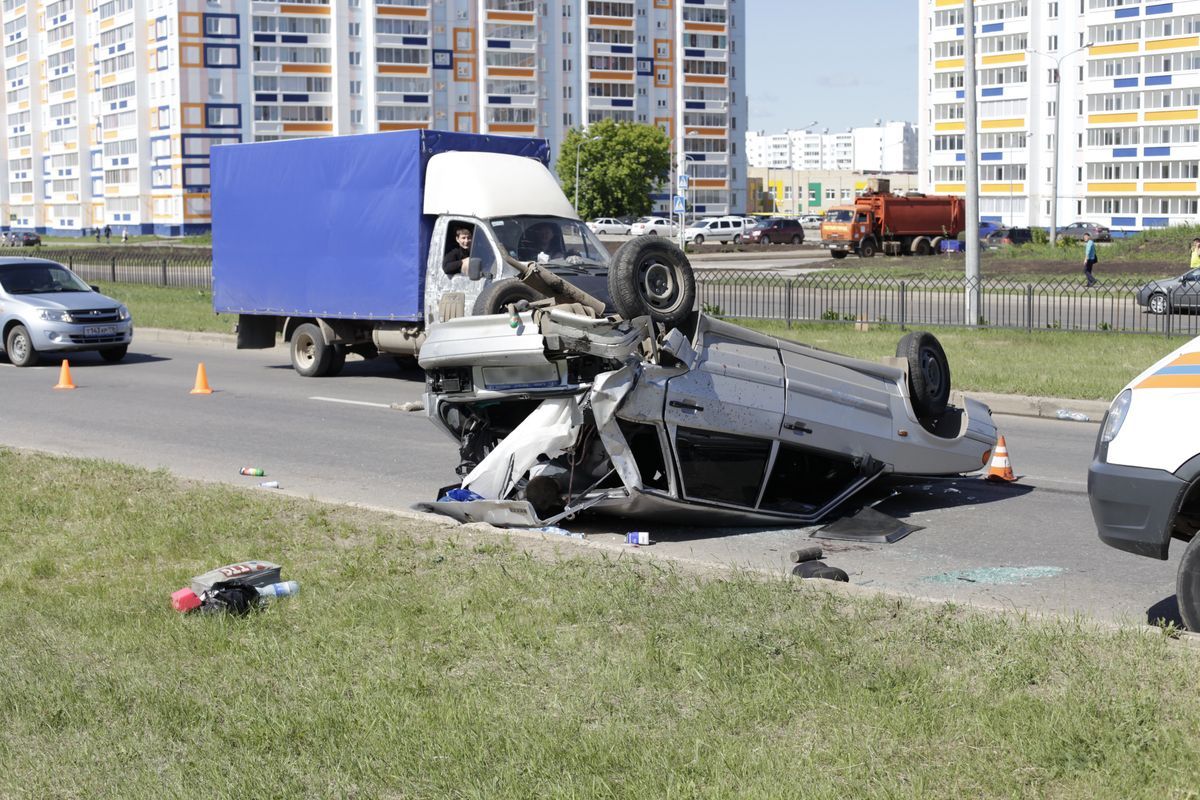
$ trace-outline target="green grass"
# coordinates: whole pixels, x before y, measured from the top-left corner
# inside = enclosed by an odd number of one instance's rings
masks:
[[[1150,229],[1131,236],[1115,239],[1110,243],[1098,244],[1098,254],[1102,264],[1108,262],[1166,261],[1180,264],[1180,273],[1186,268],[1191,250],[1191,240],[1200,235],[1200,226],[1175,226],[1161,229]],[[1083,242],[1065,239],[1054,246],[1048,244],[1030,244],[988,251],[990,256],[998,260],[1056,260],[1073,263],[1082,262]]]
[[[0,637],[0,797],[368,797],[372,798],[651,797],[1002,797],[1151,798],[1191,796],[1200,774],[1200,655],[1165,636],[1103,631],[1079,621],[1034,621],[886,598],[852,598],[785,578],[713,577],[582,549],[424,523],[224,487],[179,484],[163,472],[0,450]],[[167,598],[192,575],[246,556],[278,561],[302,593],[245,618],[175,614]]]
[[[133,244],[152,243],[165,246],[182,244],[187,245],[202,245],[211,246],[212,242],[211,233],[179,237],[163,237],[152,235],[130,235],[126,244]],[[97,245],[95,236],[62,236],[42,235],[43,244],[50,245],[68,244]],[[110,245],[122,244],[120,229],[116,228],[111,239],[105,240],[102,235],[100,243]]]
[[[1187,340],[1183,337],[1168,339],[1160,336],[1062,332],[1056,331],[974,330],[931,327],[945,349],[952,371],[952,385],[955,389],[1078,399],[1111,400],[1130,379]],[[896,344],[904,332],[893,326],[872,325],[868,331],[857,331],[853,324],[794,324],[789,330],[784,323],[749,320],[733,320],[746,327],[859,358],[875,359],[894,355]]]
[[[134,284],[101,282],[97,284],[102,292],[125,303],[130,308],[136,326],[203,332],[232,333],[236,322],[236,315],[218,315],[213,311],[212,292],[206,290]]]

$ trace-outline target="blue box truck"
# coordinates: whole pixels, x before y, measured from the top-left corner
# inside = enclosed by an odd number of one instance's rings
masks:
[[[539,263],[597,298],[607,298],[608,253],[578,217],[549,170],[549,148],[546,140],[422,130],[217,146],[211,151],[214,310],[238,316],[238,348],[269,348],[287,342],[295,371],[309,378],[337,374],[349,352],[372,358],[377,355],[416,356],[428,325],[461,316],[495,313],[528,293],[511,261]],[[457,234],[465,228],[470,234],[470,245],[461,249]]]

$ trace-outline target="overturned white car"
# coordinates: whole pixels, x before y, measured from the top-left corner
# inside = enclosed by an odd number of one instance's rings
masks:
[[[681,290],[678,281],[691,280],[690,267],[679,250],[657,243],[640,251],[635,239],[632,256],[618,252],[610,279],[634,285],[609,290],[622,316],[594,317],[601,304],[567,304],[553,300],[514,304],[508,314],[455,319],[432,327],[419,359],[427,374],[426,408],[431,419],[459,443],[461,482],[450,499],[424,506],[460,520],[523,526],[543,526],[583,510],[689,524],[804,524],[816,522],[882,474],[951,475],[979,470],[987,463],[997,435],[987,406],[967,398],[962,408],[949,406],[949,369],[938,341],[928,333],[906,334],[891,364],[863,361],[757,333],[690,309],[693,292]],[[646,314],[632,316],[637,301]]]

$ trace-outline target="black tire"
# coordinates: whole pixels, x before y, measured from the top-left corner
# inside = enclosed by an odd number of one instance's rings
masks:
[[[1177,598],[1179,613],[1187,629],[1194,632],[1200,632],[1200,535],[1195,535],[1188,544],[1180,562],[1177,575]]]
[[[477,316],[508,313],[506,309],[508,305],[524,300],[529,301],[544,299],[542,295],[516,278],[506,278],[492,283],[484,289],[477,299],[473,309],[473,315]]]
[[[347,354],[346,346],[339,344],[331,345],[332,354],[330,360],[329,366],[325,374],[328,377],[335,376],[341,372],[345,365]]]
[[[792,236],[791,243],[794,245],[798,245],[802,244],[804,240],[802,235],[797,234]]]
[[[931,254],[932,250],[929,240],[924,238],[920,238],[914,242],[911,248],[912,254],[918,256],[927,256]]]
[[[742,236],[739,234],[735,234],[733,238],[733,242],[736,246],[736,244],[740,244],[742,241]]]
[[[656,231],[652,229],[645,234],[646,235],[652,236],[656,236],[658,235]]]
[[[838,260],[845,259],[848,254],[846,251],[831,251],[831,257]]]
[[[760,243],[764,245],[770,245],[771,241],[770,237],[766,235],[762,235],[760,239]]]
[[[305,323],[296,328],[291,337],[291,360],[295,371],[304,377],[323,377],[328,374],[334,355],[334,348],[326,343],[319,327],[311,323]]]
[[[1168,300],[1165,294],[1161,292],[1156,292],[1150,296],[1148,303],[1148,308],[1151,313],[1161,315],[1167,314],[1168,308]]]
[[[128,350],[128,345],[123,345],[118,347],[113,347],[101,349],[99,353],[103,360],[110,363],[117,363],[124,359]]]
[[[704,244],[705,238],[702,234],[699,234],[694,237],[693,242],[694,246],[700,246]]]
[[[875,255],[876,247],[873,239],[868,238],[862,241],[859,246],[859,254],[861,258],[871,258]]]
[[[897,346],[896,355],[908,361],[908,379],[912,406],[919,420],[936,418],[946,410],[950,394],[950,369],[942,346],[933,334],[921,331],[913,331],[902,337]]]
[[[16,325],[10,330],[6,340],[6,352],[11,363],[18,367],[27,367],[36,366],[39,361],[39,354],[33,345],[29,332],[23,325]]]
[[[695,278],[689,261],[683,252],[670,241],[644,236],[635,238],[623,245],[613,257],[609,267],[608,286],[613,305],[619,315],[627,319],[649,314],[653,320],[669,328],[682,324],[692,312],[696,297]]]

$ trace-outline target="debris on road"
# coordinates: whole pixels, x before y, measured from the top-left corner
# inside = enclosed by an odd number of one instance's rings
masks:
[[[1087,422],[1091,421],[1090,417],[1085,413],[1064,408],[1059,408],[1056,413],[1056,418],[1063,420],[1069,420],[1081,422]]]
[[[401,403],[391,403],[391,409],[406,412],[411,412],[422,411],[426,408],[422,401],[409,401]]]
[[[849,582],[848,574],[842,569],[831,566],[820,560],[808,560],[794,566],[791,571],[792,576],[804,579],[822,579],[840,582]]]
[[[1059,576],[1066,568],[1050,566],[1030,566],[1028,567],[1001,567],[979,568],[970,570],[952,571],[922,578],[923,581],[940,584],[952,584],[958,582],[964,582],[994,585],[1020,585],[1032,580]]]
[[[812,538],[852,541],[864,543],[891,544],[918,530],[923,527],[905,523],[887,514],[878,511],[871,507],[865,507],[854,515],[841,518],[811,533]]]
[[[271,599],[295,595],[299,590],[299,582],[281,580],[281,566],[270,562],[252,560],[226,565],[192,578],[189,586],[181,588],[172,594],[172,606],[179,613],[188,613],[193,611],[210,612],[226,612],[243,616]]]

